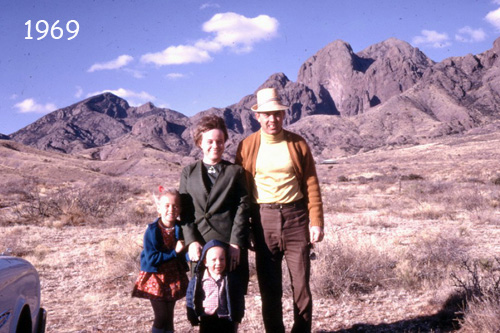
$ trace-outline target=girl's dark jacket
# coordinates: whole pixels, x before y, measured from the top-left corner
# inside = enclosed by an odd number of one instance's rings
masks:
[[[144,234],[143,247],[140,257],[140,261],[141,271],[148,272],[157,273],[160,265],[165,262],[173,259],[177,259],[185,263],[185,259],[183,255],[176,253],[175,249],[167,250],[164,249],[164,245],[162,233],[159,224],[159,217],[153,223],[149,224]],[[181,226],[175,224],[175,236],[176,240],[181,240],[183,239]],[[185,264],[186,271],[188,269],[187,264]]]
[[[215,246],[222,246],[226,251],[226,259],[228,252],[228,244],[215,240],[210,240],[203,248],[201,257],[196,267],[194,274],[189,283],[186,296],[187,315],[189,320],[193,326],[197,326],[200,322],[200,318],[205,315],[202,304],[203,300],[202,280],[206,267],[203,263],[208,249]],[[224,275],[226,300],[229,313],[229,320],[240,323],[244,315],[245,304],[244,297],[244,290],[237,274],[230,272]]]

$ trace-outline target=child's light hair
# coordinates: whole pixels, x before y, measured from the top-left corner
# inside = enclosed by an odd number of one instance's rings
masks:
[[[152,194],[155,204],[158,205],[162,196],[172,195],[178,199],[180,199],[180,195],[177,189],[175,188],[169,187],[165,187],[160,185],[155,193]]]

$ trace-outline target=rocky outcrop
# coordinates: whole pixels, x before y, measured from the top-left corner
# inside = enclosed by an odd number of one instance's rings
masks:
[[[375,106],[383,103],[393,96],[400,94],[414,85],[422,76],[425,70],[433,65],[433,62],[417,49],[405,42],[393,38],[371,46],[360,52],[355,54],[349,44],[340,40],[335,41],[328,45],[306,61],[299,70],[298,81],[310,87],[316,94],[329,95],[339,113],[344,116],[350,116],[362,113]]]
[[[11,135],[13,140],[44,150],[53,150],[65,153],[72,153],[91,148],[102,146],[120,139],[129,134],[134,135],[148,143],[156,143],[157,148],[179,152],[185,152],[185,144],[179,141],[178,137],[186,127],[188,118],[177,112],[166,109],[157,109],[151,102],[139,107],[130,107],[126,101],[110,93],[105,93],[87,99],[73,105],[53,112]]]

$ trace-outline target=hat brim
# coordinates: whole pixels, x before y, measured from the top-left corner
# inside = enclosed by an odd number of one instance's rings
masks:
[[[269,103],[260,108],[259,109],[258,104],[253,105],[251,108],[252,111],[257,112],[266,112],[281,111],[286,110],[290,107],[276,103],[275,104]]]

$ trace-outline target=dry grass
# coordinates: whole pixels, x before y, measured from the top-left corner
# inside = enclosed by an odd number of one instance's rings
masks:
[[[314,331],[319,332],[439,332],[448,331],[495,332],[499,310],[498,299],[489,291],[482,297],[469,298],[465,309],[456,293],[470,287],[471,266],[464,266],[464,262],[478,262],[495,274],[494,255],[500,253],[500,194],[498,162],[500,158],[500,134],[466,138],[446,138],[439,142],[418,146],[372,152],[341,159],[335,165],[318,165],[326,211],[325,240],[315,247],[311,282],[314,298]],[[43,156],[51,161],[30,174],[33,164],[22,171],[23,163],[38,161],[36,155],[28,155],[18,160],[15,154],[2,162],[0,200],[0,251],[24,257],[34,263],[41,274],[43,305],[48,311],[48,332],[148,332],[152,322],[152,312],[148,301],[130,298],[131,288],[139,270],[138,261],[144,228],[155,217],[148,191],[159,183],[177,184],[181,166],[170,163],[164,174],[157,174],[159,165],[166,163],[157,156],[141,163],[141,168],[132,169],[133,161],[119,169],[110,162],[71,160],[66,155],[63,164],[57,164],[58,156]],[[255,275],[252,276],[246,301],[247,309],[240,332],[259,332],[263,330],[260,309],[260,300]],[[175,324],[178,332],[196,332],[185,319],[185,304],[183,299],[176,307]],[[283,301],[287,329],[291,328],[293,308],[288,286]],[[47,169],[50,165],[65,171],[64,165],[75,169],[75,176],[49,177],[58,173]],[[483,290],[490,290],[497,279],[481,279]],[[119,177],[110,171],[125,169]],[[76,164],[82,165],[86,170],[77,169]]]

